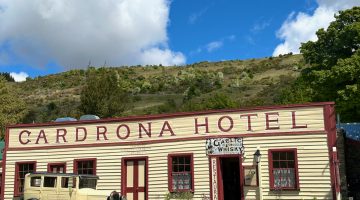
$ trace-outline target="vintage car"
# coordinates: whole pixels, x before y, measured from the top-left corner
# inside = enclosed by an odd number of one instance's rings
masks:
[[[61,173],[33,172],[25,175],[24,189],[24,193],[23,200],[38,200],[42,199],[51,200],[104,200],[109,199],[110,192],[106,191],[96,190],[98,178],[100,177],[93,175],[84,175]]]

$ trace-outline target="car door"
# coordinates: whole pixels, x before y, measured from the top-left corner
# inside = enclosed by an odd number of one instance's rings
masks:
[[[73,187],[74,184],[76,184],[75,178],[71,177],[59,177],[58,183],[59,181],[58,192],[58,199],[65,200],[75,200],[76,198],[76,188],[75,186]]]
[[[51,200],[58,200],[58,196],[57,181],[58,177],[54,176],[44,176],[43,179],[42,195],[42,199]]]
[[[27,175],[25,179],[24,191],[24,198],[27,199],[35,198],[36,199],[41,199],[42,176],[31,176]]]

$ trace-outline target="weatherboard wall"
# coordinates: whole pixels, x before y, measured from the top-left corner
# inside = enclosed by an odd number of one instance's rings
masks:
[[[75,123],[52,125],[51,124],[34,126],[30,125],[21,125],[8,128],[4,183],[4,199],[13,199],[15,163],[21,161],[36,161],[36,171],[46,171],[48,163],[66,162],[66,172],[73,172],[73,159],[96,158],[96,173],[100,178],[97,189],[112,191],[121,189],[121,159],[125,157],[148,157],[148,199],[163,199],[168,190],[168,170],[167,155],[175,153],[192,153],[194,161],[194,199],[201,199],[211,196],[209,158],[206,154],[205,147],[206,138],[215,137],[243,137],[245,152],[242,156],[242,166],[255,165],[253,155],[258,147],[262,153],[260,174],[262,179],[262,189],[263,199],[310,199],[316,197],[320,199],[332,199],[331,163],[329,158],[328,135],[325,125],[324,105],[317,105],[243,110],[220,111],[212,113],[196,113],[192,114],[151,117],[129,118],[110,121],[101,121],[94,123]],[[296,148],[297,152],[300,190],[294,191],[271,191],[269,184],[269,169],[267,153],[268,149],[284,149],[287,148]],[[258,188],[244,186],[243,191],[246,199],[259,199]],[[76,142],[76,127],[87,128],[87,139],[80,142]],[[146,127],[151,122],[151,138],[142,128],[142,137],[139,139],[139,122]],[[66,143],[60,138],[56,142],[57,129],[66,129]],[[257,114],[258,117],[252,119],[251,127],[252,131],[248,131],[248,118],[239,116],[247,114]],[[270,122],[268,126],[273,128],[279,126],[279,129],[272,129],[266,130],[266,113],[278,113],[268,115]],[[130,130],[129,136],[125,138],[128,129],[122,127],[117,131],[122,124],[126,124]],[[294,130],[293,112],[295,112],[297,126]],[[103,134],[95,134],[104,132],[106,126],[106,140]],[[231,124],[230,117],[233,121],[233,128],[229,130]],[[42,129],[46,136],[47,144],[42,134]],[[219,130],[219,121],[222,117],[221,125]],[[21,132],[23,132],[22,138],[18,139]],[[30,140],[27,144],[21,144],[20,140],[24,143]],[[119,133],[122,139],[117,136],[117,132]],[[61,136],[64,131],[58,132]],[[203,126],[207,121],[207,126]]]

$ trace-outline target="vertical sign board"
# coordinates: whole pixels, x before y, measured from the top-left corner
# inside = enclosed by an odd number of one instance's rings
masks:
[[[214,200],[218,200],[218,192],[217,175],[217,159],[214,157],[212,157],[211,160],[212,178],[212,199]]]
[[[231,138],[215,138],[207,139],[206,142],[206,151],[207,155],[240,155],[244,153],[243,138],[238,137],[235,137]],[[212,199],[214,200],[218,200],[219,198],[218,194],[219,190],[218,185],[218,177],[217,157],[210,157],[210,161],[212,174],[211,173],[212,181],[211,185],[212,189]]]

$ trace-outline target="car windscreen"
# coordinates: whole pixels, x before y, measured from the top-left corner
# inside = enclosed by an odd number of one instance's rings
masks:
[[[93,178],[88,178],[82,177],[81,179],[80,177],[79,185],[79,189],[85,188],[89,188],[96,189],[97,179]]]

